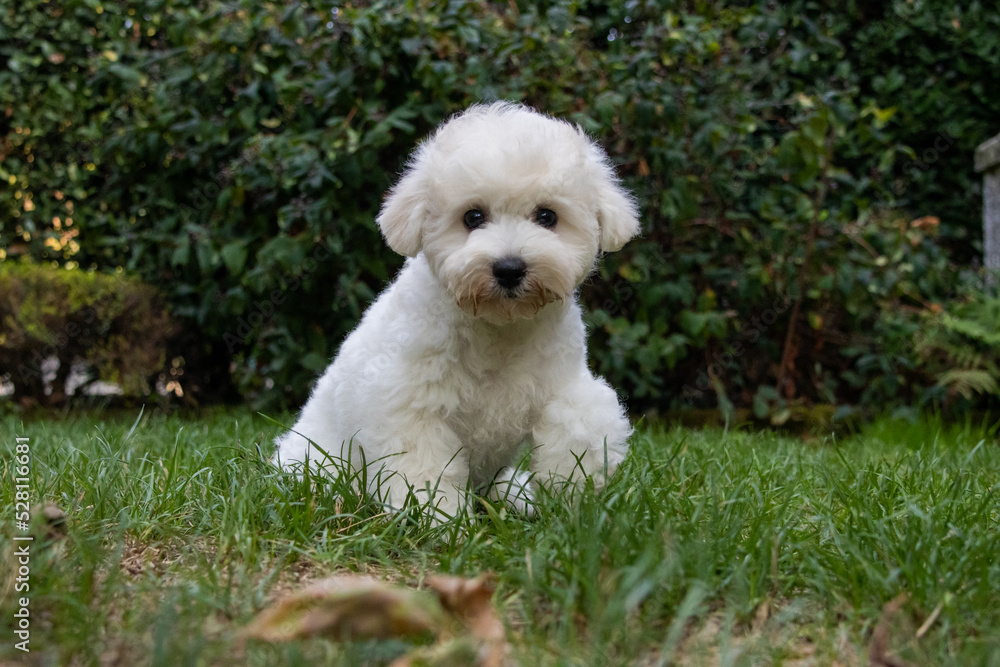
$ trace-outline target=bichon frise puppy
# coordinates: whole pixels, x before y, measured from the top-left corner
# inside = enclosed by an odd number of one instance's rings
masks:
[[[417,148],[398,184],[390,192],[376,221],[390,248],[409,258],[398,276],[369,309],[319,381],[294,427],[277,440],[277,457],[282,466],[309,461],[323,465],[323,453],[369,467],[368,480],[382,480],[380,492],[391,507],[401,508],[410,492],[431,498],[438,511],[450,516],[466,507],[465,490],[490,488],[490,495],[531,513],[531,481],[589,475],[599,489],[625,456],[632,428],[613,389],[590,372],[586,360],[585,331],[575,291],[594,269],[600,253],[619,249],[640,230],[635,203],[619,183],[607,155],[576,126],[509,102],[474,107],[446,122]],[[526,443],[532,449],[530,475],[510,468]]]

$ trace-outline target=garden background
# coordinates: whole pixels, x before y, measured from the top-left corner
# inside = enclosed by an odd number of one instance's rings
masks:
[[[1000,665],[1000,424],[1000,299],[982,267],[982,186],[972,167],[975,146],[1000,132],[1000,9],[995,2],[894,1],[686,2],[253,2],[249,0],[0,0],[0,513],[0,663],[22,665],[496,665],[499,652],[513,665],[647,665]],[[590,363],[623,395],[636,425],[629,456],[600,494],[589,483],[537,485],[533,519],[476,496],[468,512],[434,521],[416,504],[391,512],[357,469],[321,477],[272,465],[273,442],[364,310],[403,263],[382,242],[373,218],[413,147],[444,119],[477,101],[514,99],[578,123],[605,146],[642,207],[642,236],[604,259],[580,293],[590,334]],[[470,586],[492,634],[485,642],[454,617],[415,636],[385,635],[399,608],[363,592],[366,575],[391,599],[432,599],[434,574],[454,575]],[[349,577],[319,594],[325,619],[279,618],[280,641],[258,641],[262,617],[330,575]],[[329,620],[364,618],[381,641],[364,640]],[[662,418],[697,421],[695,430]]]
[[[513,98],[578,123],[605,145],[642,206],[643,236],[602,262],[598,275],[583,287],[593,367],[619,390],[634,413],[660,414],[691,408],[752,409],[755,416],[780,425],[818,404],[837,406],[837,415],[927,407],[952,413],[997,406],[1000,302],[982,290],[981,184],[973,169],[973,149],[1000,129],[1000,14],[992,3],[902,2],[516,2],[270,3],[198,1],[134,2],[4,2],[0,42],[0,255],[0,370],[9,396],[22,405],[62,404],[74,361],[134,396],[167,392],[174,403],[243,403],[271,410],[301,406],[312,382],[402,261],[383,245],[372,219],[415,143],[451,114],[474,102]],[[41,371],[47,357],[59,357],[60,367]]]

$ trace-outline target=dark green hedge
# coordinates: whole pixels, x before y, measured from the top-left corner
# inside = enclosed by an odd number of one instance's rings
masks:
[[[475,100],[517,99],[580,123],[605,143],[643,205],[644,237],[604,261],[599,279],[584,287],[595,364],[638,409],[740,404],[779,420],[791,402],[820,401],[881,406],[936,397],[935,378],[912,350],[921,312],[952,296],[979,251],[979,189],[971,167],[971,149],[994,132],[1000,100],[1000,14],[978,3],[914,2],[853,3],[485,2],[264,3],[181,0],[162,2],[0,0],[2,178],[12,186],[0,192],[0,239],[8,258],[24,255],[105,270],[120,266],[163,289],[187,333],[178,355],[204,398],[230,397],[234,389],[258,402],[296,404],[401,260],[384,247],[372,222],[382,197],[414,144],[444,118]]]

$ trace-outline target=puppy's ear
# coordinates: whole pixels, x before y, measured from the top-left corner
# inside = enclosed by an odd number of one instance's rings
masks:
[[[617,183],[612,182],[604,184],[599,190],[598,201],[598,219],[601,235],[601,249],[606,252],[616,251],[620,249],[632,238],[638,234],[640,227],[636,205],[631,196]]]
[[[637,206],[632,196],[622,187],[606,154],[596,146],[592,146],[591,158],[596,162],[596,181],[594,189],[597,211],[597,218],[600,230],[600,244],[602,251],[609,252],[619,250],[641,230]]]
[[[411,166],[387,195],[376,222],[387,243],[395,252],[408,257],[415,257],[422,248],[422,227],[426,212],[423,186],[417,175],[417,171]]]

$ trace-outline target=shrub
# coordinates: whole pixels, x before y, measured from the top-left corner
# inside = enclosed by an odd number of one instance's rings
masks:
[[[651,222],[644,240],[629,247],[630,253],[611,260],[591,302],[596,363],[618,386],[631,387],[633,405],[753,405],[763,415],[787,415],[787,404],[802,401],[855,403],[881,408],[914,398],[910,381],[916,378],[902,374],[917,326],[910,312],[951,297],[963,273],[955,259],[969,257],[972,247],[955,241],[979,233],[978,190],[971,169],[971,152],[978,138],[990,136],[988,95],[978,88],[902,90],[897,86],[891,96],[875,77],[868,54],[876,50],[895,77],[908,70],[927,72],[932,56],[923,48],[909,54],[903,42],[913,26],[894,20],[892,7],[865,14],[850,7],[833,9],[804,1],[764,10],[760,6],[720,11],[716,6],[663,15],[656,7],[611,11],[605,24],[615,37],[608,60],[617,104],[611,106],[620,153]],[[970,49],[979,54],[1000,47],[996,33],[979,30],[996,19],[975,5],[961,19],[968,31],[957,39],[945,13],[923,2],[919,22],[925,29],[947,34],[948,50]],[[940,73],[952,66],[995,81],[996,70],[967,50],[952,64],[936,61],[933,66]],[[925,179],[939,178],[951,184],[947,197]],[[936,115],[932,111],[947,108],[953,115]]]
[[[925,400],[934,399],[948,406],[957,402],[972,402],[976,397],[991,396],[995,405],[1000,393],[1000,298],[972,291],[964,299],[949,305],[947,310],[940,308],[927,311],[924,315],[921,329],[917,336],[916,352],[921,368],[926,370],[937,383],[928,390]]]
[[[402,262],[383,246],[373,222],[382,196],[415,143],[447,115],[481,99],[514,98],[579,123],[606,145],[643,205],[644,237],[602,262],[601,277],[581,290],[592,332],[591,358],[638,410],[719,404],[779,408],[781,403],[824,401],[884,405],[913,397],[903,359],[916,329],[907,313],[952,296],[963,264],[977,252],[978,200],[970,150],[994,130],[1000,19],[976,3],[962,8],[940,1],[834,5],[801,0],[789,3],[542,2],[493,4],[474,1],[280,4],[191,0],[140,2],[72,0],[60,3],[0,0],[7,27],[0,45],[4,146],[0,176],[13,186],[0,195],[0,244],[9,254],[136,274],[161,288],[184,329],[185,378],[207,396],[232,396],[230,382],[254,402],[298,404],[363,310]]]
[[[134,279],[25,263],[6,262],[0,269],[0,365],[8,382],[13,382],[15,400],[25,403],[60,404],[68,394],[67,382],[74,367],[89,374],[88,381],[102,380],[118,384],[126,396],[145,396],[151,392],[151,381],[164,369],[166,342],[174,330],[162,298],[155,289]],[[46,381],[43,363],[52,357],[59,362],[52,380]]]

